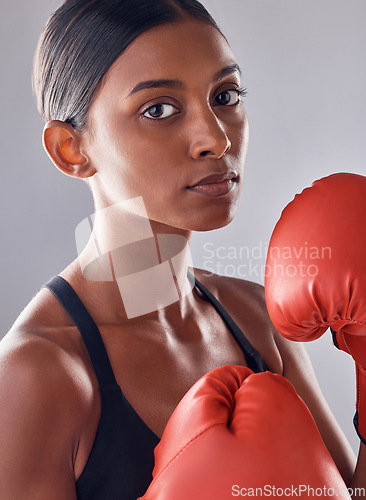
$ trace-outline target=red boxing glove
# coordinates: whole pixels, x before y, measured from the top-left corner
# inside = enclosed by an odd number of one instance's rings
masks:
[[[186,394],[173,413],[167,425],[160,443],[155,450],[155,464],[152,483],[141,500],[224,500],[239,496],[288,496],[317,497],[349,498],[346,487],[333,461],[324,444],[310,412],[289,381],[282,377],[269,372],[254,374],[249,368],[238,366],[222,366],[202,377]]]
[[[303,341],[318,339],[329,327],[333,330],[335,345],[352,355],[356,363],[358,389],[357,394],[356,413],[354,421],[359,436],[366,445],[366,261],[365,257],[366,239],[366,177],[354,174],[340,173],[316,181],[293,200],[284,210],[274,230],[268,250],[265,285],[267,306],[272,321],[279,332],[288,339]]]

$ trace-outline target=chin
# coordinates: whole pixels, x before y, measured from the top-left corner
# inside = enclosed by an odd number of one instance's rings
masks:
[[[170,218],[160,216],[160,217],[150,217],[150,221],[160,225],[154,229],[161,231],[161,225],[171,229],[175,228],[180,231],[185,231],[206,232],[222,228],[230,224],[234,219],[237,209],[237,203],[235,202],[228,203],[209,207],[202,208],[192,207],[190,211],[185,207],[173,214]]]
[[[221,223],[216,223],[208,224],[196,227],[197,228],[193,228],[190,230],[197,232],[206,232],[216,230],[225,227],[231,223],[233,219],[234,218],[231,219]]]
[[[222,228],[228,225],[232,222],[235,217],[236,211],[236,206],[235,209],[230,210],[229,212],[212,214],[210,217],[202,217],[201,220],[195,220],[191,225],[189,229],[193,231],[199,232],[203,232],[210,231]]]

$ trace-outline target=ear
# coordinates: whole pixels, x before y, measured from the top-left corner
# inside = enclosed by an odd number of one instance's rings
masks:
[[[61,121],[54,120],[46,123],[43,134],[43,145],[48,155],[57,168],[65,174],[70,176],[84,179],[93,176],[96,172],[95,168],[91,165],[89,160],[85,154],[81,150],[81,142],[80,133],[75,131],[71,125]]]

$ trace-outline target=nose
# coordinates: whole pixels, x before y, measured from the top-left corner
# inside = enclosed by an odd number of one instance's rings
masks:
[[[225,155],[231,148],[231,143],[223,125],[218,118],[212,109],[201,110],[198,112],[192,118],[190,125],[190,134],[191,138],[190,151],[191,157],[196,160],[209,157],[213,159],[219,159]]]

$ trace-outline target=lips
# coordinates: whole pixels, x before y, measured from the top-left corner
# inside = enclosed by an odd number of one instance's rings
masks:
[[[196,183],[190,186],[188,186],[188,188],[192,188],[198,186],[210,184],[218,183],[226,181],[231,181],[231,180],[235,182],[237,178],[237,174],[234,172],[227,172],[223,174],[214,174],[206,177],[202,179]]]
[[[195,184],[186,188],[196,196],[196,194],[211,198],[223,197],[227,195],[234,190],[236,185],[238,185],[239,181],[239,177],[236,173],[231,171],[223,174],[214,174],[206,177],[202,179]]]

